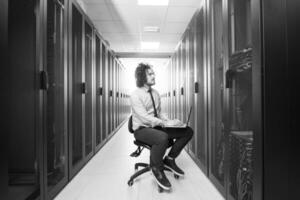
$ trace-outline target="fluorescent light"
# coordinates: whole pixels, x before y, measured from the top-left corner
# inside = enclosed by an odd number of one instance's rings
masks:
[[[147,26],[143,28],[143,31],[146,32],[157,32],[155,33],[160,32],[160,28],[156,26]]]
[[[159,42],[141,42],[141,49],[158,49],[160,44]]]
[[[143,6],[167,6],[169,4],[169,0],[138,0],[138,5]]]

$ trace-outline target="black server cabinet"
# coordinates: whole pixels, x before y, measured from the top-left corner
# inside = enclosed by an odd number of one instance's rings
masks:
[[[176,87],[177,87],[176,91],[177,103],[176,108],[177,106],[177,113],[176,117],[180,120],[181,120],[181,115],[182,117],[181,112],[181,65],[182,67],[181,63],[182,59],[181,55],[182,57],[181,50],[181,44],[180,44],[177,50],[177,57],[176,64],[177,76],[177,80],[176,84],[177,83]]]
[[[192,110],[190,118],[190,125],[194,131],[196,133],[198,132],[194,129],[197,127],[195,127],[197,123],[195,123],[196,117],[198,114],[195,110],[195,98],[194,98],[196,93],[195,88],[195,77],[196,79],[195,72],[195,59],[194,50],[195,42],[194,44],[195,34],[196,30],[195,25],[196,20],[193,18],[189,28],[187,42],[188,44],[187,49],[188,53],[187,72],[187,84],[186,91],[188,92],[187,96],[188,100],[188,105],[186,109],[189,109],[190,105],[192,108]],[[197,135],[198,134],[194,134],[194,136],[191,141],[191,150],[195,156],[197,151],[196,147]]]
[[[66,38],[67,34],[67,28],[66,24],[67,14],[67,2],[62,0],[60,1],[47,1],[47,44],[46,42],[47,50],[46,55],[47,63],[45,68],[41,73],[42,83],[45,91],[44,96],[45,124],[46,142],[44,146],[44,155],[46,159],[44,159],[45,177],[46,199],[52,199],[67,182],[68,175],[67,160],[68,156],[67,145],[67,42]]]
[[[120,123],[120,117],[119,119],[120,113],[119,113],[120,111],[120,105],[119,107],[120,99],[120,79],[119,81],[120,77],[119,73],[120,67],[119,61],[117,64],[116,73],[116,115],[117,125],[121,124]]]
[[[71,170],[70,171],[71,176],[75,175],[76,172],[80,169],[83,164],[83,150],[84,146],[83,139],[83,111],[84,86],[82,78],[83,64],[83,17],[78,7],[70,2],[71,4],[70,14],[71,26],[71,38],[70,50],[71,55],[69,75],[69,85],[70,89],[69,90],[70,94],[69,99],[69,115],[71,120],[68,122],[70,123],[69,130],[70,143],[69,148],[70,155],[69,156]]]
[[[180,106],[180,114],[181,114],[180,118],[184,123],[186,120],[186,111],[185,107],[187,102],[186,101],[186,66],[187,58],[186,43],[186,37],[184,37],[180,50],[181,54],[180,71],[180,97],[181,101]]]
[[[171,63],[170,67],[171,73],[170,71],[171,77],[171,86],[170,90],[171,96],[171,119],[174,119],[175,117],[175,92],[174,88],[175,80],[175,71],[174,64],[175,60],[174,55],[171,59]]]
[[[8,49],[8,2],[9,1],[5,0],[0,2],[0,53],[0,59],[2,60],[2,64],[0,76],[1,84],[3,86],[10,81],[8,74],[10,74],[10,70],[8,62],[8,54],[9,56]],[[8,159],[7,153],[8,147],[7,143],[9,134],[9,132],[1,134],[2,138],[0,145],[0,155],[2,159],[0,170],[0,189],[1,187],[0,194],[0,199],[8,199],[8,162],[7,157]],[[3,101],[1,108],[3,113],[10,113],[9,107],[10,101],[10,87],[5,87],[0,97]],[[5,130],[9,130],[9,121],[8,116],[3,122],[2,129]]]
[[[70,1],[69,20],[71,20],[70,27],[70,45],[69,78],[69,125],[70,123],[69,130],[69,163],[70,177],[73,177],[91,157],[93,154],[93,149],[92,112],[92,62],[92,44],[93,30],[91,26],[80,7],[77,3]]]
[[[114,81],[113,79],[113,75],[114,59],[113,54],[110,50],[110,64],[109,79],[110,85],[109,90],[110,110],[110,130],[109,134],[111,134],[113,130],[113,114],[114,116],[113,109],[113,81]]]
[[[107,91],[106,89],[107,97],[107,129],[107,137],[111,131],[111,70],[112,62],[111,57],[111,53],[108,48],[107,50],[107,64],[106,79],[107,87],[106,85]]]
[[[98,148],[102,140],[102,130],[103,132],[102,117],[103,114],[102,109],[102,103],[103,101],[102,96],[103,92],[102,75],[102,68],[101,63],[102,59],[101,50],[101,41],[100,37],[96,34],[95,39],[95,60],[96,58],[95,63],[96,70],[95,68],[96,76],[96,89],[95,87],[96,93],[96,139],[96,149],[100,149]]]
[[[103,123],[102,130],[102,140],[103,142],[106,138],[108,130],[108,122],[107,124],[108,115],[107,117],[108,111],[108,105],[107,96],[108,98],[107,91],[107,79],[108,81],[107,74],[107,69],[108,71],[107,64],[107,49],[104,43],[102,43],[101,55],[102,60],[101,58],[102,80],[102,103],[102,125]]]
[[[169,117],[170,119],[174,119],[173,116],[173,75],[174,77],[173,72],[173,57],[171,57],[170,60],[169,64],[168,68],[169,66],[170,82],[169,92],[170,96],[170,110]]]
[[[228,164],[225,173],[226,182],[227,198],[232,199],[252,199],[253,177],[253,123],[252,119],[253,109],[253,101],[252,78],[253,67],[252,63],[253,59],[252,56],[251,23],[251,1],[240,1],[230,0],[225,11],[228,20],[226,24],[227,32],[223,35],[225,38],[225,58],[224,62],[225,74],[225,96],[224,100],[226,113],[225,122],[225,159]]]
[[[124,108],[123,104],[124,100],[123,85],[120,85],[120,120],[123,121],[123,116]],[[120,68],[120,78],[122,84],[124,79],[123,74],[123,68]]]
[[[85,129],[84,136],[85,134],[84,141],[84,146],[85,156],[90,156],[93,152],[93,98],[92,100],[93,94],[93,80],[92,76],[93,68],[93,57],[92,53],[93,48],[92,44],[93,40],[93,30],[92,25],[87,21],[89,20],[85,19],[84,24],[84,56],[83,82],[84,102],[85,106],[83,110],[84,110],[84,131]]]
[[[11,0],[8,6],[8,42],[9,66],[10,74],[7,75],[10,79],[6,86],[10,87],[10,96],[8,122],[9,120],[8,129],[7,153],[8,163],[8,182],[4,184],[8,187],[8,199],[21,199],[43,197],[44,190],[42,186],[44,181],[44,176],[39,169],[43,168],[42,158],[43,154],[42,143],[43,139],[43,97],[44,91],[40,89],[39,78],[39,74],[43,69],[44,64],[43,55],[44,51],[41,44],[44,38],[44,28],[40,27],[41,20],[45,19],[43,15],[44,4],[37,6],[35,1],[21,1]]]
[[[179,105],[178,107],[179,101],[178,97],[179,93],[178,88],[179,81],[178,64],[178,50],[176,50],[174,60],[175,61],[174,64],[175,70],[174,74],[175,76],[174,89],[175,105],[175,118],[179,119],[179,109],[178,111]]]
[[[200,167],[206,174],[207,168],[207,127],[206,121],[207,113],[207,107],[206,100],[207,96],[206,87],[206,82],[205,82],[207,75],[205,72],[207,67],[205,64],[207,58],[205,58],[205,46],[204,41],[205,43],[204,32],[204,11],[202,7],[196,16],[196,33],[195,42],[196,46],[195,51],[196,62],[197,74],[195,74],[197,78],[195,82],[197,83],[197,94],[196,92],[197,99],[195,103],[195,111],[199,114],[197,117],[197,143],[196,141],[197,150],[196,155],[200,162]]]
[[[212,12],[213,17],[212,26],[213,26],[212,49],[213,56],[212,57],[212,64],[210,70],[211,77],[210,80],[210,90],[209,125],[210,129],[208,131],[210,136],[209,157],[210,157],[209,162],[209,175],[210,179],[223,195],[225,195],[225,132],[224,128],[225,124],[224,119],[225,114],[224,111],[224,91],[225,87],[224,82],[224,75],[225,73],[223,61],[224,57],[223,53],[224,45],[222,40],[223,34],[223,27],[222,4],[222,0],[214,0],[212,3]]]
[[[115,60],[114,54],[112,57],[112,61],[111,78],[111,83],[112,81],[111,90],[111,103],[112,101],[111,105],[112,113],[111,120],[112,118],[111,125],[111,133],[115,128],[115,120],[114,122],[115,118],[115,63],[116,65]]]

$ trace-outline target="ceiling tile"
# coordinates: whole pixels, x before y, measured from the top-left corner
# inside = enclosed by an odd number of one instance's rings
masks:
[[[178,43],[178,42],[180,39],[182,35],[183,34],[161,34],[160,37],[161,41],[166,42],[166,43],[170,42],[174,43],[172,42]]]
[[[116,26],[114,21],[94,21],[96,28],[98,28],[99,32],[102,33],[119,33],[121,32],[118,26]]]
[[[139,34],[139,30],[137,21],[116,21],[116,26],[118,26],[120,30],[121,33],[134,34]]]
[[[201,3],[201,1],[204,1],[202,0],[169,0],[169,6],[185,6],[196,7],[200,7]]]
[[[118,33],[103,33],[103,37],[107,38],[109,40],[119,41],[123,41],[123,39],[122,34]]]
[[[136,21],[140,18],[138,18],[137,6],[119,5],[108,5],[108,7],[111,13],[114,20],[123,21],[128,21],[126,20],[132,21]]]
[[[86,7],[88,15],[92,20],[113,20],[112,16],[110,12],[105,4],[87,4]]]
[[[187,23],[179,23],[170,22],[166,23],[162,31],[162,33],[177,34],[182,34],[185,30],[187,26]]]
[[[157,21],[161,22],[164,21],[167,11],[167,7],[163,6],[139,6],[138,10],[139,14],[139,19],[142,21]]]
[[[123,51],[124,47],[123,49],[123,44],[121,43],[116,42],[112,41],[113,42],[109,41],[110,45],[111,48],[116,52],[117,52]]]
[[[106,1],[107,4],[120,5],[137,5],[137,4],[136,0],[103,0],[101,1]]]
[[[186,7],[169,7],[166,19],[167,22],[184,22],[188,23],[191,19],[197,9],[198,8]]]
[[[91,4],[89,3],[97,4],[95,3],[100,4],[105,4],[105,0],[81,0],[86,4]]]
[[[145,33],[141,34],[141,40],[143,41],[156,42],[160,42],[160,34],[156,33]]]
[[[122,34],[121,35],[122,41],[123,43],[127,42],[125,43],[134,42],[140,42],[140,36],[138,35]]]

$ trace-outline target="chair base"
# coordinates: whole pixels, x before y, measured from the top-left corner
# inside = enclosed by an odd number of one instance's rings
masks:
[[[132,186],[134,182],[134,178],[135,179],[139,176],[151,170],[151,168],[149,164],[145,163],[136,163],[134,169],[135,169],[135,173],[131,176],[128,182],[128,185],[131,186]],[[159,192],[163,192],[165,190],[162,187],[158,186],[158,190]],[[171,171],[171,170],[165,167],[164,166],[164,171]],[[178,179],[179,177],[178,175],[174,174],[175,179]],[[139,167],[143,167],[143,169],[138,170]]]

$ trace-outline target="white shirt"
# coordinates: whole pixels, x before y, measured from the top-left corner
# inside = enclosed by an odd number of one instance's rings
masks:
[[[152,87],[152,95],[154,100],[157,113],[158,117],[154,117],[154,110],[150,94],[148,91],[148,88],[144,87],[140,87],[142,88],[138,88],[131,94],[130,98],[132,110],[132,120],[133,130],[137,129],[141,126],[149,127],[153,127],[157,126],[163,122],[163,121],[167,121],[169,120],[166,116],[161,113],[161,102],[159,93],[154,89]]]

